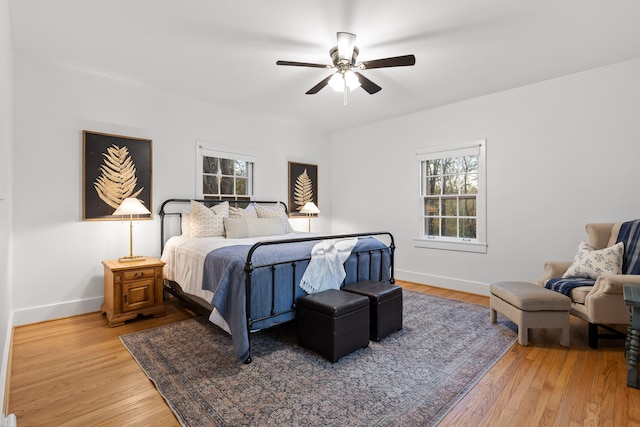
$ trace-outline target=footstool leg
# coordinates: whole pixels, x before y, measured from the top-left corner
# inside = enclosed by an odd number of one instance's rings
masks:
[[[528,328],[518,325],[518,340],[519,344],[523,346],[527,346],[528,344]]]
[[[570,345],[570,330],[569,326],[566,326],[562,328],[560,343],[561,345],[566,347]]]
[[[497,314],[495,309],[491,308],[490,309],[490,319],[491,323],[497,323]]]

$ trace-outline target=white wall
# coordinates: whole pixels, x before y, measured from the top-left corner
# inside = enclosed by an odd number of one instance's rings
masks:
[[[12,165],[11,161],[12,145],[12,53],[8,0],[0,0],[0,95],[0,138],[0,358],[1,362],[0,381],[0,425],[7,410],[4,406],[5,398],[5,386],[8,374],[8,358],[12,325],[11,308],[11,291],[12,287],[11,272],[12,211],[13,202],[12,189]]]
[[[153,212],[157,213],[163,199],[178,197],[195,197],[195,140],[235,146],[254,150],[260,156],[255,179],[257,200],[287,200],[287,161],[295,161],[319,164],[319,197],[323,202],[323,219],[314,223],[314,228],[329,230],[330,208],[328,192],[330,181],[328,172],[330,159],[327,135],[295,126],[217,107],[197,100],[182,98],[143,86],[111,79],[52,64],[38,63],[16,56],[14,60],[15,102],[14,192],[15,196],[14,242],[14,322],[19,324],[97,310],[103,300],[103,273],[101,260],[117,258],[128,253],[128,222],[81,221],[82,183],[82,129],[152,139],[153,171]],[[156,214],[153,221],[141,221],[134,224],[134,249],[136,253],[159,256],[159,221]]]
[[[84,129],[153,139],[153,212],[165,198],[193,196],[195,140],[239,146],[256,151],[260,157],[256,188],[258,198],[287,200],[287,160],[319,164],[321,215],[314,223],[314,230],[340,232],[388,229],[397,237],[396,278],[486,294],[487,283],[496,280],[536,280],[543,274],[542,265],[546,259],[571,259],[579,240],[584,237],[583,224],[593,221],[620,221],[640,217],[640,199],[633,195],[640,136],[638,117],[640,110],[640,60],[627,62],[434,109],[338,133],[330,138],[314,131],[222,108],[137,85],[15,56],[14,61],[14,164],[13,179],[15,200],[13,301],[14,323],[20,324],[99,309],[103,297],[101,260],[118,257],[128,252],[128,227],[126,222],[81,222],[81,133]],[[479,138],[487,138],[488,182],[488,254],[476,254],[414,248],[412,240],[418,229],[418,168],[414,155],[416,148],[460,142]],[[159,223],[157,219],[134,224],[135,252],[159,256]]]
[[[640,149],[640,63],[639,59],[466,101],[338,133],[332,136],[332,177],[333,231],[389,229],[397,238],[396,277],[421,283],[487,294],[488,283],[499,280],[517,280],[534,281],[543,276],[544,260],[571,260],[584,233],[584,224],[590,222],[617,222],[640,218],[640,198],[637,194]],[[488,224],[488,254],[479,254],[415,248],[412,241],[418,231],[419,168],[415,156],[416,148],[461,142],[480,138],[487,139]]]

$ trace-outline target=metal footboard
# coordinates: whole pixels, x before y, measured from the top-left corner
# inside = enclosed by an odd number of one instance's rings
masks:
[[[379,281],[385,276],[382,270],[384,252],[389,252],[389,263],[390,269],[388,283],[395,283],[394,274],[394,260],[395,242],[393,236],[389,231],[377,232],[331,235],[309,237],[270,241],[262,241],[255,244],[249,249],[244,267],[246,292],[245,297],[247,321],[247,332],[249,339],[249,356],[244,363],[251,363],[250,351],[251,347],[251,332],[255,323],[277,317],[286,314],[296,312],[296,289],[298,285],[296,281],[296,268],[299,263],[310,261],[310,257],[270,264],[254,265],[253,256],[256,250],[263,247],[291,243],[321,241],[329,239],[336,239],[385,236],[389,241],[387,246],[375,249],[355,250],[350,254],[356,257],[356,281],[360,281],[360,265],[362,257],[368,257],[369,263],[369,273],[367,279],[371,280],[375,278]],[[252,318],[251,313],[252,279],[254,271],[263,268],[271,269],[271,315]],[[291,295],[292,305],[287,309],[277,311],[275,307],[275,287],[276,283],[275,272],[279,265],[290,265],[292,269],[291,284]],[[377,273],[371,270],[374,268],[373,257],[376,252],[380,254]]]

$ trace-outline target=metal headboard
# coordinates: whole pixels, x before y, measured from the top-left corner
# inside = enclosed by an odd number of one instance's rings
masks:
[[[279,203],[283,205],[285,209],[285,212],[288,212],[287,204],[281,201],[266,201],[244,200],[224,200],[202,199],[166,199],[161,205],[159,211],[161,226],[161,239],[160,241],[161,249],[160,253],[162,254],[165,242],[165,216],[182,218],[182,214],[184,209],[190,206],[191,200],[199,202],[209,207],[225,202],[229,202],[230,206],[238,208],[245,208],[252,203],[256,203],[266,205],[274,205]]]

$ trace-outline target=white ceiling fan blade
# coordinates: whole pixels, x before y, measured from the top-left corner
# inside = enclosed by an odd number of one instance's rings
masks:
[[[338,56],[340,61],[344,60],[350,63],[352,59],[353,54],[355,45],[356,35],[351,33],[345,32],[338,32],[337,35]]]

